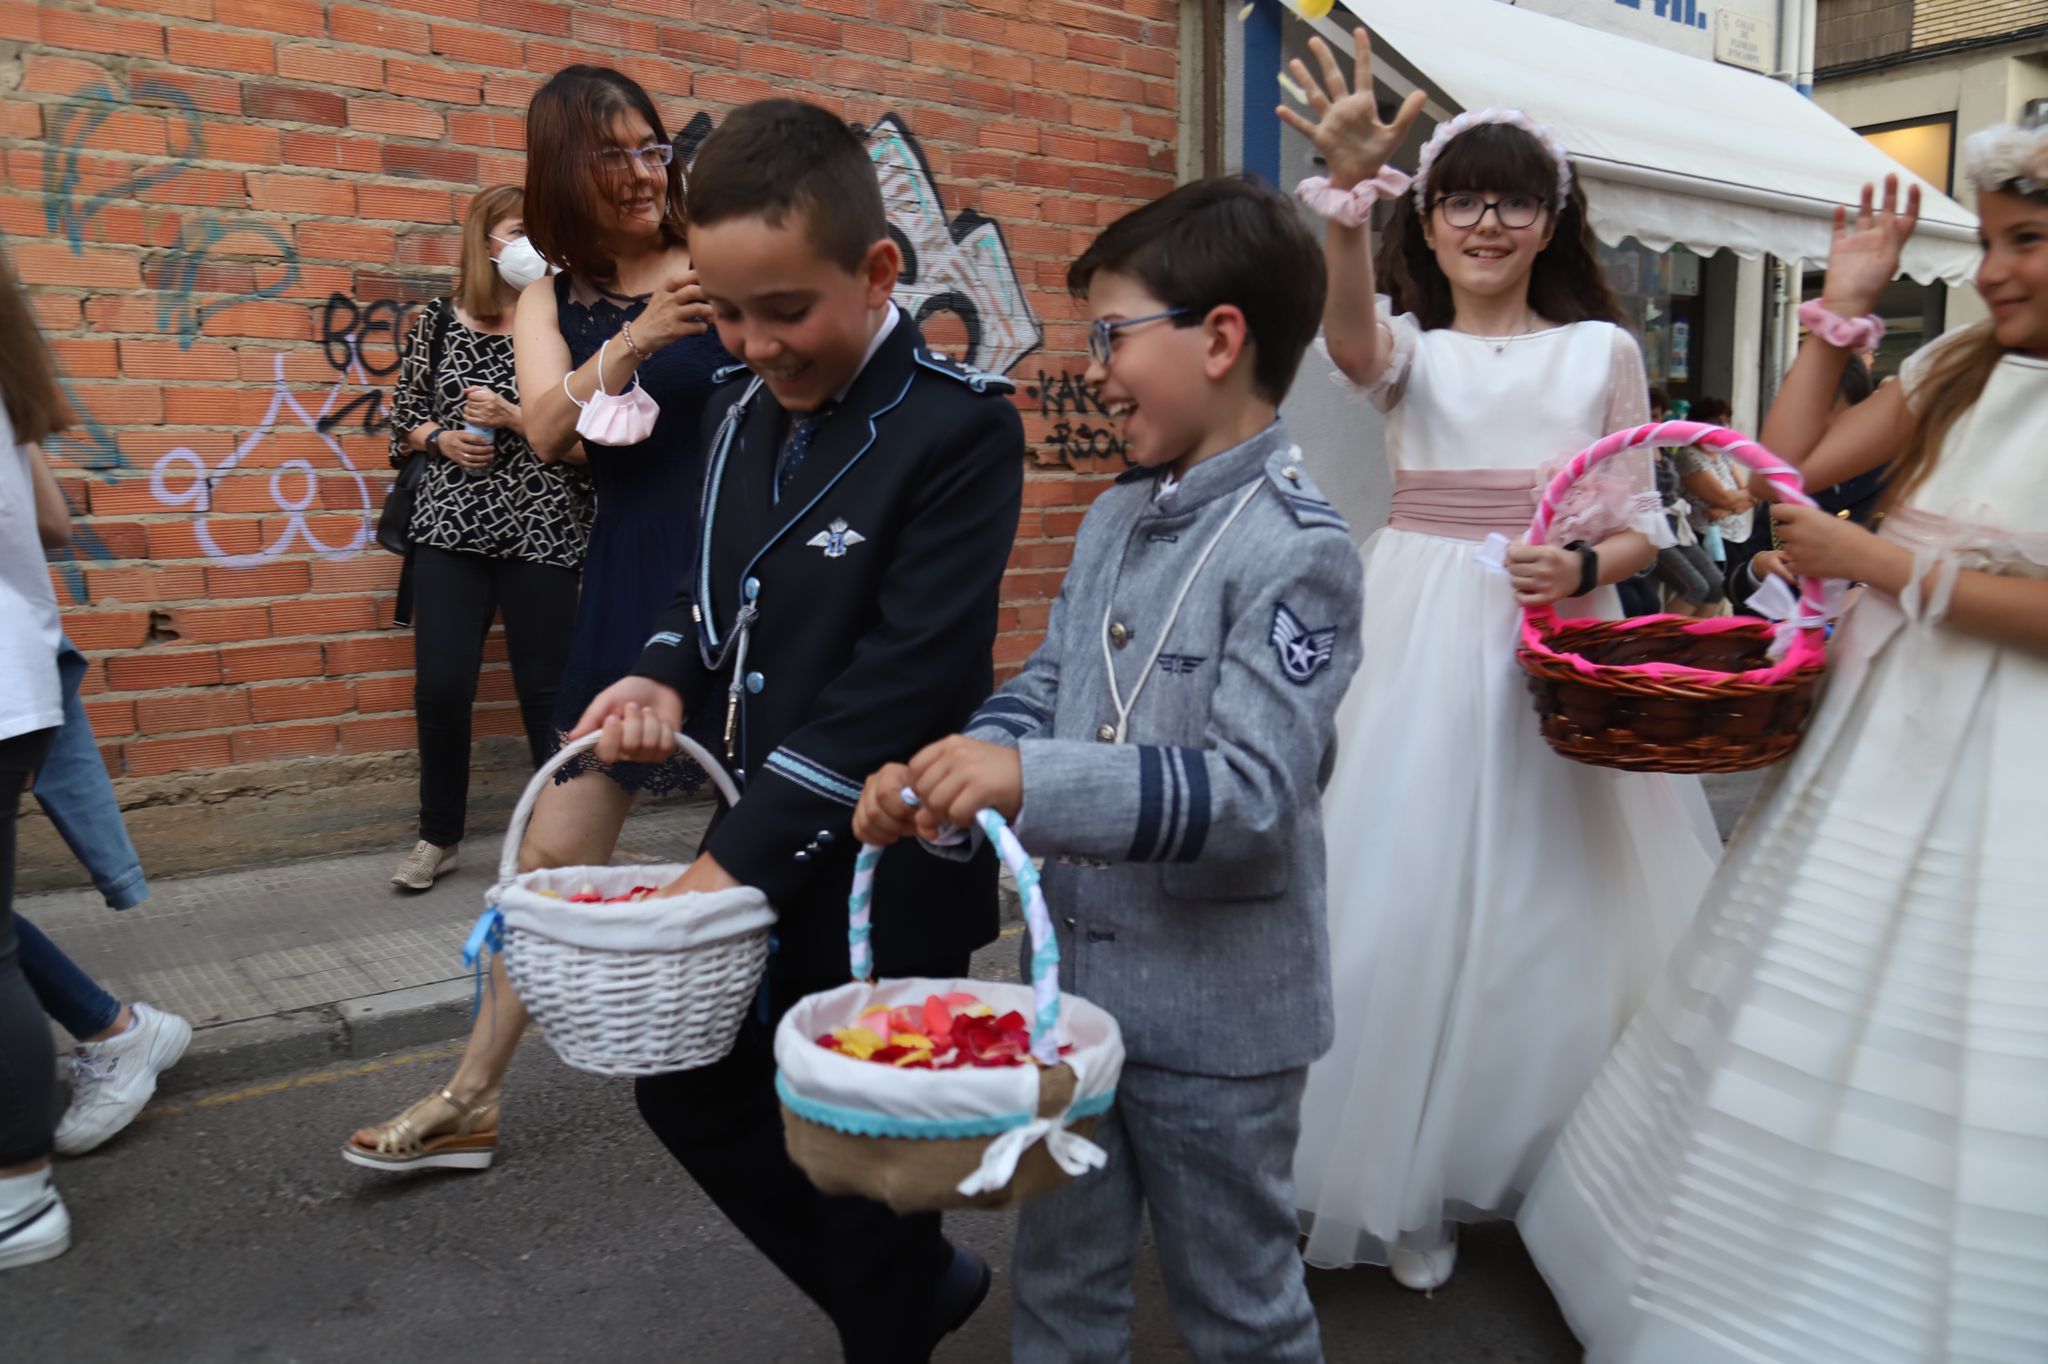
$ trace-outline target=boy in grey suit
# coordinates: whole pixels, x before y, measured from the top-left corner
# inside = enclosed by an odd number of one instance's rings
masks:
[[[1276,412],[1320,317],[1326,280],[1319,250],[1290,203],[1242,179],[1213,179],[1181,188],[1110,226],[1070,270],[1070,287],[1092,315],[1090,382],[1122,422],[1134,464],[1088,511],[1042,646],[958,734],[870,777],[853,828],[867,842],[938,834],[941,822],[971,828],[976,809],[998,808],[1031,851],[1046,856],[1044,890],[1055,917],[1065,985],[1117,1017],[1128,1053],[1116,1103],[1095,1132],[1108,1165],[1021,1209],[1015,1257],[1013,1357],[1027,1363],[1128,1359],[1132,1264],[1148,1204],[1175,1317],[1196,1359],[1271,1362],[1321,1359],[1317,1323],[1303,1283],[1291,1173],[1306,1067],[1329,1046],[1332,1031],[1320,794],[1334,763],[1335,711],[1358,661],[1361,564],[1344,521],[1312,485]]]

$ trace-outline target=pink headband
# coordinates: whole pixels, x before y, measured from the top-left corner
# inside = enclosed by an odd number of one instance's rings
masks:
[[[1536,138],[1553,160],[1557,169],[1557,185],[1554,207],[1561,210],[1568,199],[1573,180],[1568,153],[1550,129],[1520,110],[1500,107],[1490,107],[1462,113],[1440,124],[1422,150],[1414,178],[1413,191],[1418,211],[1427,213],[1429,206],[1427,194],[1429,178],[1435,161],[1445,146],[1455,137],[1481,124],[1505,124],[1519,128]]]

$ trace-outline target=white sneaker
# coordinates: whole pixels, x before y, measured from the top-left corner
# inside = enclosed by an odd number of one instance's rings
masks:
[[[459,844],[443,848],[421,839],[402,862],[391,878],[393,884],[407,889],[424,891],[431,888],[437,877],[456,869]]]
[[[1394,1249],[1390,1255],[1390,1273],[1399,1284],[1414,1291],[1429,1292],[1444,1285],[1452,1275],[1457,1257],[1457,1244],[1454,1236],[1443,1245],[1425,1250]]]
[[[6,1210],[0,1210],[0,1270],[50,1260],[64,1253],[70,1246],[70,1217],[45,1168],[30,1175],[0,1180],[0,1186],[21,1186],[7,1191],[22,1198],[6,1197]]]
[[[55,1149],[60,1155],[78,1155],[93,1150],[130,1124],[154,1094],[159,1074],[174,1065],[184,1054],[192,1038],[192,1026],[184,1019],[139,1002],[132,1005],[132,1023],[126,1031],[104,1041],[80,1044],[72,1055],[72,1101],[55,1132]]]

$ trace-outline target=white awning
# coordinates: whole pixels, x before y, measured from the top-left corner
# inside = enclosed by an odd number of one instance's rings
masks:
[[[1581,168],[1594,231],[1609,244],[1630,236],[1658,250],[1680,243],[1703,255],[1725,249],[1750,259],[1764,254],[1818,263],[1826,259],[1835,204],[1856,205],[1862,185],[1890,173],[1922,186],[1922,222],[1904,254],[1904,272],[1922,282],[1968,283],[1979,259],[1976,216],[1896,162],[1787,85],[1763,76],[1490,0],[1344,0],[1373,35],[1376,51],[1393,55],[1457,110],[1504,104],[1521,108],[1553,128]],[[1342,9],[1313,26],[1344,55],[1351,47]]]

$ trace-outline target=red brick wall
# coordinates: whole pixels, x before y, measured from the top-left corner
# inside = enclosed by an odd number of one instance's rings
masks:
[[[982,360],[1017,377],[1033,448],[1026,506],[1005,597],[998,663],[1014,666],[1035,642],[1088,495],[1122,460],[1067,377],[1081,368],[1085,338],[1060,284],[1066,263],[1099,226],[1173,183],[1178,36],[1176,0],[820,0],[804,7],[720,0],[571,4],[526,0],[405,0],[393,5],[283,0],[136,0],[38,5],[0,0],[0,226],[89,426],[51,449],[78,518],[74,547],[52,565],[71,635],[92,657],[89,710],[117,775],[154,775],[281,758],[410,748],[410,634],[385,628],[398,565],[368,538],[388,478],[383,396],[409,311],[446,288],[467,195],[481,184],[522,179],[524,104],[548,73],[577,60],[618,65],[650,88],[672,129],[702,131],[733,103],[798,90],[873,130],[895,218],[924,255],[912,302],[953,291],[969,303],[931,318],[932,335],[961,350],[978,315]],[[480,734],[518,731],[502,649],[494,642],[481,690]]]

